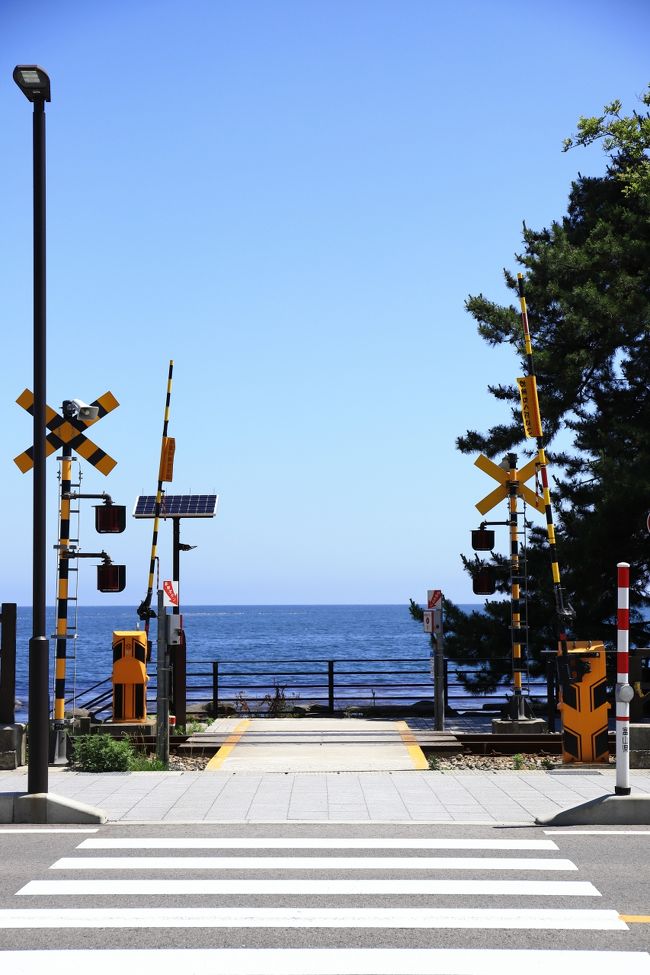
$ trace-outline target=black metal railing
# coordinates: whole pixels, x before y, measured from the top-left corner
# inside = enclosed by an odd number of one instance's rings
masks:
[[[310,709],[312,713],[330,714],[341,713],[349,709],[412,709],[417,703],[433,708],[433,682],[430,659],[420,657],[385,658],[363,658],[331,659],[277,659],[273,661],[249,658],[225,659],[203,662],[187,669],[187,705],[206,703],[212,714],[238,713],[265,714],[289,713],[296,708]],[[466,677],[489,661],[476,660],[471,663],[448,659],[445,663],[445,708],[460,711],[499,711],[513,692],[507,678],[489,693],[480,693],[466,689]],[[556,703],[555,668],[549,658],[546,676],[524,679],[526,697],[536,712],[548,714],[549,720],[554,725]],[[86,709],[99,717],[108,717],[112,704],[112,687],[110,677],[77,694],[66,704]],[[156,682],[153,674],[147,686],[148,709],[155,712]]]

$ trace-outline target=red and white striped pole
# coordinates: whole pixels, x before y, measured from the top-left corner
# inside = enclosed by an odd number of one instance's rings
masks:
[[[629,680],[629,563],[622,562],[617,565],[618,600],[617,605],[617,672],[615,701],[616,699],[616,779],[615,794],[620,795],[629,795],[631,791],[630,784],[629,745],[630,703],[634,693]]]

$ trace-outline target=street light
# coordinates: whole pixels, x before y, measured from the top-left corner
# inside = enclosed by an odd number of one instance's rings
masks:
[[[45,117],[44,104],[50,101],[50,81],[46,72],[37,65],[18,65],[13,72],[14,81],[33,106],[33,359],[34,363],[33,448],[34,483],[33,488],[33,558],[32,637],[29,642],[29,741],[28,794],[48,793],[49,711],[49,641],[46,635],[46,333],[46,216]]]
[[[31,102],[44,101],[50,102],[50,80],[48,75],[43,69],[36,65],[18,65],[14,70],[13,75],[13,79],[24,94]]]

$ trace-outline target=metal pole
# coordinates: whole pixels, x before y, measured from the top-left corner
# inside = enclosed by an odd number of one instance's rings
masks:
[[[70,522],[70,502],[72,470],[72,447],[67,444],[62,448],[61,465],[58,565],[56,617],[56,644],[54,726],[55,730],[54,765],[67,765],[67,758],[65,719],[65,683],[67,648],[69,570]]]
[[[170,648],[170,658],[172,689],[171,697],[172,703],[172,712],[176,717],[177,726],[182,726],[186,724],[187,693],[186,684],[186,646],[184,637],[181,633],[181,642]],[[172,613],[180,616],[180,518],[173,518],[173,556],[172,579],[177,583],[179,596],[178,605],[172,608]]]
[[[334,715],[334,661],[328,661],[328,711],[330,715]]]
[[[630,704],[634,692],[629,681],[629,563],[622,562],[617,565],[618,600],[617,605],[617,676],[615,697],[616,701],[616,776],[615,795],[629,795],[631,791],[630,783],[629,744]]]
[[[550,655],[547,659],[546,675],[547,689],[547,715],[548,731],[552,733],[555,732],[555,727],[557,704],[555,697],[555,682],[556,662]]]
[[[172,556],[173,560],[172,569],[172,579],[177,583],[178,601],[178,605],[172,607],[172,615],[180,615],[180,522],[180,518],[172,518],[173,532],[173,551]]]
[[[511,607],[512,664],[514,695],[513,719],[519,720],[525,718],[522,691],[521,664],[521,645],[520,640],[521,626],[520,603],[518,527],[517,516],[518,481],[516,468],[517,456],[511,452],[508,456],[509,471],[508,476],[509,510]]]
[[[434,718],[436,731],[444,731],[445,703],[445,671],[442,605],[434,610],[434,632],[433,637],[435,641],[434,656]]]
[[[28,794],[48,793],[49,715],[49,641],[46,635],[46,339],[46,177],[44,100],[35,99],[33,114],[33,356],[34,378],[33,431],[33,558],[32,637],[29,642],[29,735]]]
[[[3,603],[1,609],[0,654],[0,724],[15,724],[15,685],[16,663],[16,622],[17,608],[15,603]]]
[[[167,766],[169,762],[169,669],[167,635],[167,615],[165,611],[162,590],[158,590],[157,599],[157,645],[156,649],[157,683],[156,740],[156,757]]]
[[[218,661],[213,661],[212,666],[213,696],[213,718],[218,718],[219,691],[219,665]]]

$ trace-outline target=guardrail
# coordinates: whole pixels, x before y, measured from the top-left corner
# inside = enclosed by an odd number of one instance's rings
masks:
[[[187,670],[187,704],[209,703],[212,714],[231,712],[272,716],[289,713],[296,708],[310,708],[312,713],[335,714],[352,708],[411,709],[418,703],[433,708],[433,683],[430,660],[422,657],[386,658],[365,658],[263,660],[250,658],[222,659],[200,664]],[[447,660],[445,664],[445,708],[459,711],[498,710],[507,702],[511,689],[507,681],[502,682],[495,692],[488,694],[471,693],[465,690],[461,676],[478,668],[488,660],[463,661]],[[550,660],[546,676],[524,680],[526,697],[537,712],[548,712],[549,721],[554,725],[556,701],[554,666]],[[112,703],[112,685],[109,677],[67,700],[66,704],[86,709],[98,716],[108,716]],[[148,708],[155,712],[156,682],[152,675],[147,688]]]

